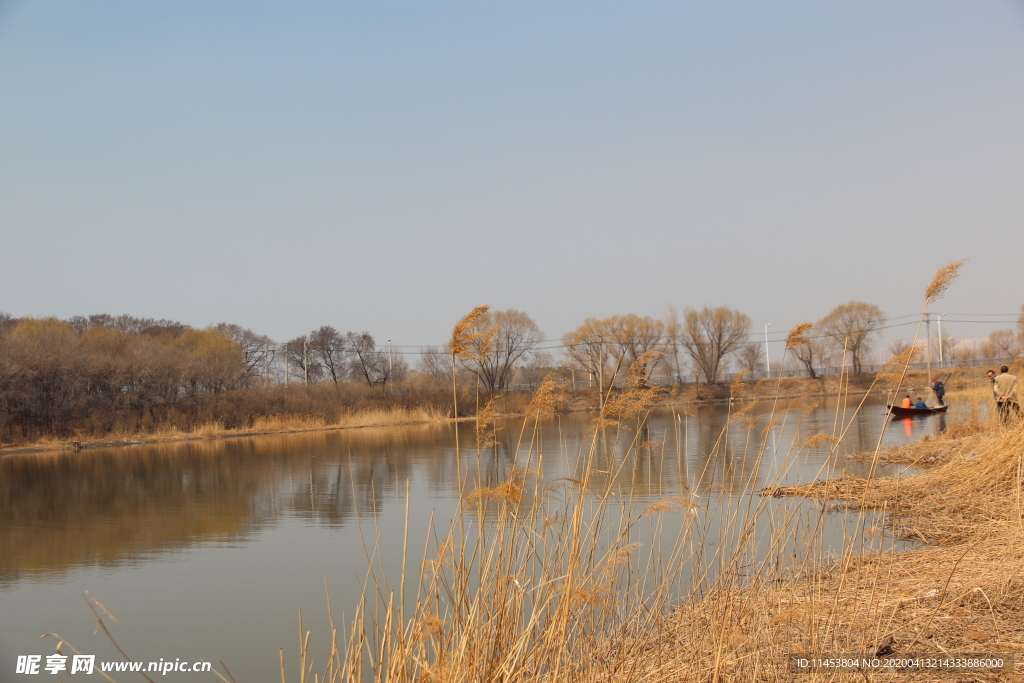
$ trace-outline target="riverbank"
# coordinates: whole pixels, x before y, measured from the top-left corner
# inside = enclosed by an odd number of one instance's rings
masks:
[[[886,542],[867,552],[852,552],[814,562],[790,578],[741,586],[727,581],[703,599],[688,602],[650,627],[612,644],[618,653],[613,659],[581,662],[573,679],[597,680],[618,670],[629,670],[634,680],[785,681],[791,653],[820,656],[864,655],[901,660],[926,657],[938,662],[985,653],[1018,663],[995,672],[976,665],[957,672],[942,667],[901,671],[912,680],[943,681],[1015,680],[1024,667],[1024,471],[1024,429],[978,425],[973,433],[931,439],[899,449],[909,462],[921,462],[942,451],[926,472],[913,477],[869,479],[848,476],[797,487],[770,489],[763,494],[811,499],[855,513],[884,513],[886,529],[896,538],[918,541],[922,547],[897,552]],[[861,681],[878,679],[883,669],[838,674],[822,670],[799,680]]]
[[[117,432],[98,436],[78,434],[68,438],[47,437],[30,443],[0,444],[0,455],[118,447],[146,444],[325,431],[369,427],[454,422],[452,418],[435,404],[422,406],[374,407],[344,411],[335,418],[327,418],[324,413],[287,413],[253,417],[250,426],[226,427],[222,422],[210,421],[190,430],[169,427],[150,431]],[[849,377],[830,376],[822,379],[799,377],[751,382],[740,381],[709,387],[705,385],[681,385],[659,391],[652,406],[681,408],[735,401],[780,400],[845,396],[856,402],[869,393],[880,398],[889,399],[887,391],[876,386],[874,374]],[[948,401],[977,394],[977,371],[973,368],[947,373]],[[558,401],[560,410],[568,412],[599,411],[600,400],[595,390],[562,393]],[[499,400],[494,417],[515,417],[524,415],[531,394],[509,394]],[[906,392],[926,396],[930,389],[927,374],[922,371],[908,373]],[[459,421],[475,421],[475,414],[459,417]],[[476,401],[462,403],[475,409]]]
[[[192,431],[183,431],[172,428],[150,433],[119,434],[98,438],[82,438],[74,440],[45,439],[31,444],[18,444],[0,445],[0,457],[6,454],[20,454],[133,446],[138,445],[244,437],[280,435],[373,427],[452,422],[451,418],[429,408],[407,408],[400,407],[389,409],[374,409],[350,413],[330,423],[320,415],[276,415],[254,419],[252,427],[226,428],[221,423],[208,423]],[[461,421],[474,418],[460,418]]]

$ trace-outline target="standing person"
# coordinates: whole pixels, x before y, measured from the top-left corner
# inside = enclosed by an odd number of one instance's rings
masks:
[[[996,376],[993,380],[994,391],[997,401],[997,408],[1001,421],[1005,421],[1007,414],[1012,411],[1020,417],[1020,409],[1016,399],[1016,387],[1017,377],[1008,373],[1008,366],[1002,366],[1000,375]]]
[[[998,400],[998,396],[995,385],[995,379],[996,373],[992,370],[988,370],[986,375],[990,383],[992,392],[995,399]]]
[[[945,391],[944,384],[938,377],[933,378],[933,383],[932,388],[934,392],[940,406],[945,405],[944,400],[944,395]]]

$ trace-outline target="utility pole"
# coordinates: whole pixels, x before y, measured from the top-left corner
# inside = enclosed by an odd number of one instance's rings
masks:
[[[308,355],[307,357],[308,342],[304,340],[303,343],[303,363],[304,379],[304,383],[308,388]]]
[[[289,384],[289,363],[288,350],[287,345],[283,345],[282,348],[283,351],[282,356],[284,371],[284,382],[286,386]]]
[[[600,347],[599,364],[599,407],[603,414],[603,377],[604,355],[604,342],[601,338],[599,349]]]
[[[765,324],[765,345],[766,367],[766,372],[770,374],[770,361],[768,349],[768,329],[771,325],[771,323]]]

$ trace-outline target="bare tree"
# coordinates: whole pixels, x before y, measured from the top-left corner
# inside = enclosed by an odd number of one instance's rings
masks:
[[[583,324],[565,336],[566,354],[572,364],[591,375],[593,381],[598,382],[603,378],[603,385],[599,387],[602,393],[611,386],[615,375],[622,364],[624,356],[624,350],[614,342],[614,329],[612,323],[612,318],[601,320],[594,318],[587,318]]]
[[[288,378],[296,378],[300,381],[305,381],[311,383],[316,382],[323,378],[324,369],[317,357],[309,352],[309,341],[307,336],[303,335],[286,342],[283,346],[285,369]]]
[[[614,341],[618,347],[627,366],[634,364],[643,354],[654,349],[662,346],[665,338],[665,328],[664,323],[648,316],[639,316],[632,314],[613,316],[610,320]],[[652,372],[660,359],[653,359],[650,363],[644,364],[642,371],[644,375],[643,380]]]
[[[274,343],[268,336],[259,334],[235,324],[221,323],[214,328],[220,333],[232,339],[241,348],[246,377],[258,376],[263,374],[262,370],[269,361]]]
[[[870,352],[879,330],[886,322],[886,316],[878,306],[869,303],[852,301],[836,307],[820,321],[819,325],[822,332],[831,339],[834,347],[838,351],[844,349],[850,354],[853,373],[861,373],[863,357]]]
[[[394,358],[385,352],[377,350],[374,338],[366,331],[359,333],[348,332],[345,337],[345,343],[350,355],[349,367],[352,374],[366,381],[369,387],[383,386],[390,380],[394,367]],[[405,368],[404,359],[401,367]]]
[[[532,319],[524,312],[512,309],[495,311],[487,311],[478,316],[470,330],[469,353],[461,357],[463,365],[478,376],[485,388],[492,393],[503,390],[508,384],[517,363],[543,339],[543,334]]]
[[[684,312],[684,322],[680,342],[694,361],[695,369],[707,384],[716,384],[722,368],[722,361],[725,356],[738,350],[748,339],[752,324],[750,318],[744,313],[725,307],[713,308],[706,306],[699,310],[687,308]]]
[[[519,371],[522,382],[526,384],[531,391],[535,391],[546,376],[555,370],[552,355],[546,351],[532,352],[528,361],[520,367]]]
[[[344,373],[346,369],[346,355],[348,350],[345,338],[334,328],[330,326],[323,326],[311,333],[308,338],[308,353],[315,358],[318,364],[323,367],[335,384],[344,377]]]
[[[419,362],[416,369],[422,375],[427,377],[440,386],[444,387],[452,384],[452,376],[450,360],[450,352],[438,347],[428,347],[421,349]]]
[[[1019,335],[1012,330],[1006,329],[993,331],[989,336],[985,343],[985,355],[990,358],[1007,358],[1012,361],[1024,355],[1024,343]]]
[[[765,356],[763,343],[755,342],[741,345],[735,356],[740,370],[752,373],[764,370],[765,366]]]
[[[811,379],[819,379],[818,371],[829,363],[832,357],[831,352],[831,339],[817,334],[807,335],[801,334],[799,338],[792,341],[788,346],[795,356],[805,367]],[[810,323],[807,323],[807,331],[811,331]]]

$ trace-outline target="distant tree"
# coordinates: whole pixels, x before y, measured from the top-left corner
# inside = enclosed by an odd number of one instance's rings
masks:
[[[819,326],[824,335],[830,339],[837,354],[844,349],[850,356],[853,373],[862,372],[862,360],[871,350],[879,329],[886,323],[886,316],[878,306],[869,303],[852,301],[836,307],[820,321]]]
[[[670,305],[663,320],[665,335],[664,343],[668,348],[668,356],[675,382],[681,382],[682,372],[682,364],[680,360],[680,350],[682,334],[683,330],[678,313],[674,305]]]
[[[346,338],[331,326],[323,326],[309,334],[307,342],[308,346],[307,353],[312,355],[336,385],[339,380],[344,378],[348,349]]]
[[[596,382],[603,374],[604,384],[601,391],[607,391],[620,371],[624,371],[642,355],[647,352],[664,346],[666,331],[665,323],[650,317],[627,314],[611,316],[605,319],[587,318],[581,326],[567,335],[565,340],[566,354],[573,365],[591,374]],[[646,377],[658,365],[658,358],[641,368]]]
[[[264,374],[263,370],[269,363],[275,345],[272,339],[265,335],[261,335],[235,324],[220,323],[214,329],[233,340],[241,348],[246,377],[260,376]]]
[[[512,309],[494,311],[489,310],[478,316],[467,332],[470,338],[467,344],[469,352],[461,358],[463,366],[477,375],[485,388],[492,393],[505,390],[518,363],[527,354],[543,339],[543,334],[533,320],[524,312]]]
[[[787,348],[806,369],[811,379],[819,379],[818,371],[829,363],[831,359],[831,339],[821,336],[811,323],[806,323],[797,329],[802,331],[797,335],[791,333],[787,343]]]
[[[713,308],[706,306],[699,310],[689,308],[684,311],[683,329],[680,342],[692,358],[697,372],[708,385],[717,383],[722,367],[723,359],[728,355],[737,351],[748,339],[752,324],[750,318],[744,313],[725,307]]]
[[[420,359],[416,369],[420,374],[428,378],[439,386],[446,387],[452,384],[452,379],[450,359],[450,352],[438,347],[426,347],[420,350]]]
[[[245,367],[241,349],[230,337],[212,328],[204,330],[187,329],[176,340],[177,345],[187,350],[191,357],[187,377],[189,391],[194,396],[202,392],[216,394],[236,387],[239,381],[245,375]]]
[[[905,351],[912,345],[905,340],[899,339],[901,340],[896,340],[890,343],[888,348],[891,356],[897,356]]]
[[[311,383],[315,383],[324,377],[324,369],[316,355],[309,352],[309,340],[306,335],[302,335],[285,343],[282,349],[284,354],[285,370],[288,378],[294,378],[300,381],[307,381]]]
[[[764,371],[765,365],[765,357],[763,344],[754,342],[741,345],[735,355],[737,364],[740,370],[752,373]]]
[[[594,318],[587,318],[582,325],[566,335],[564,340],[565,352],[571,364],[589,374],[595,383],[604,378],[604,385],[599,387],[602,392],[612,385],[616,373],[621,365],[624,353],[620,347],[614,343],[614,333],[609,319],[601,320]]]
[[[519,367],[519,372],[521,380],[531,391],[535,391],[546,376],[555,370],[552,354],[544,351],[537,351],[530,354],[529,360]]]
[[[348,332],[345,337],[345,343],[350,355],[350,373],[354,376],[366,381],[369,387],[383,386],[391,379],[395,366],[396,359],[385,352],[377,350],[374,338],[366,331],[360,333]],[[400,360],[400,369],[403,373],[406,368],[404,360]]]
[[[4,312],[0,312],[0,338],[3,338],[9,335],[18,324],[19,320]]]
[[[985,355],[990,358],[1004,358],[1014,360],[1024,355],[1024,342],[1021,337],[1013,330],[1005,329],[993,331],[989,336],[985,343]]]
[[[73,327],[55,318],[41,319],[26,318],[20,321],[5,340],[2,356],[9,365],[5,395],[13,418],[28,430],[43,432],[67,430],[78,406],[85,377],[84,369],[80,361],[82,353],[79,336]]]
[[[648,316],[639,316],[632,314],[613,316],[611,320],[613,332],[613,338],[620,350],[627,367],[633,364],[646,352],[662,347],[665,339],[665,326],[663,322]],[[645,364],[640,371],[644,373],[644,380],[654,370],[660,359],[654,359],[649,363]]]

